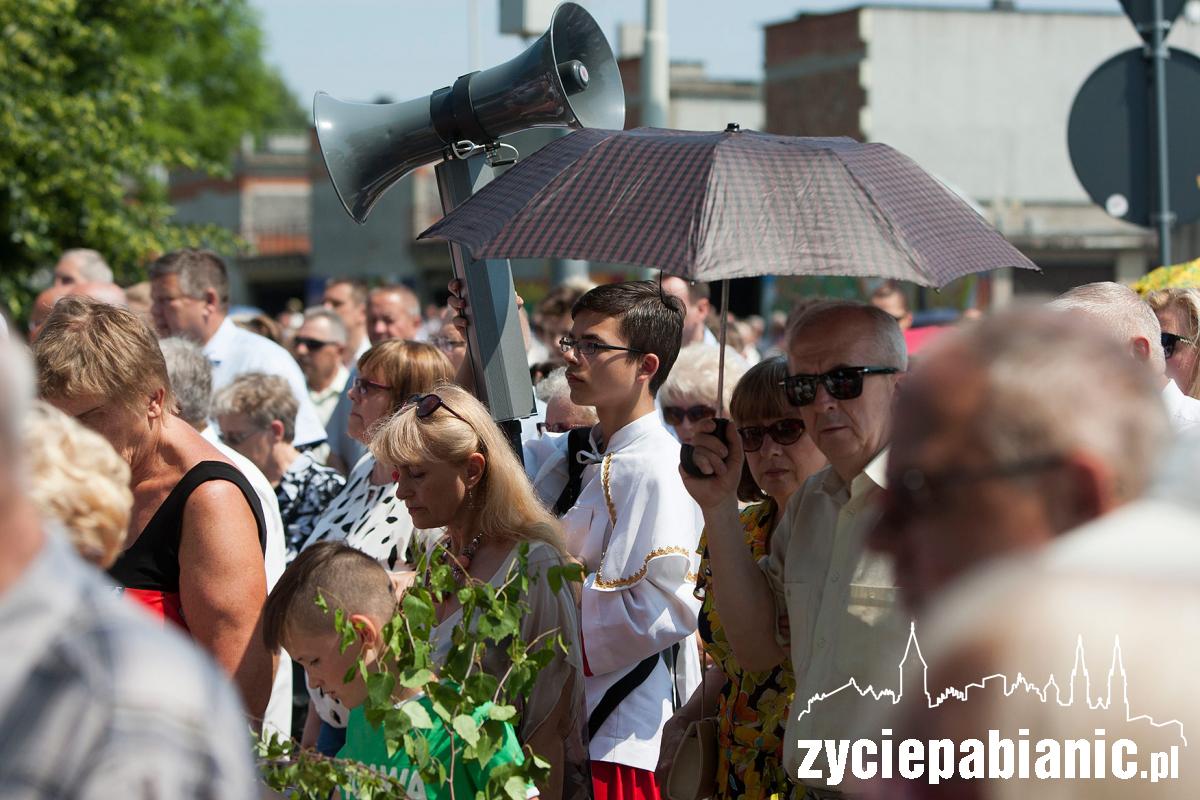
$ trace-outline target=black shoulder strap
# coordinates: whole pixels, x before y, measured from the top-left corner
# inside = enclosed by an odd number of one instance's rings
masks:
[[[589,716],[588,721],[589,739],[593,739],[605,721],[622,702],[649,677],[662,654],[657,652],[643,660],[607,690],[596,707]]]
[[[582,489],[582,478],[585,465],[579,461],[577,455],[589,446],[591,427],[572,428],[567,435],[568,446],[567,453],[568,479],[566,484],[554,505],[553,512],[557,517],[561,517],[574,506]]]

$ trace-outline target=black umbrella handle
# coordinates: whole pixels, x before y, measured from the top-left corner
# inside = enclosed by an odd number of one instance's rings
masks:
[[[694,461],[694,446],[685,444],[681,448],[681,466],[690,477],[705,479],[715,477],[702,473]],[[715,427],[712,434],[727,443],[728,419],[714,418]]]

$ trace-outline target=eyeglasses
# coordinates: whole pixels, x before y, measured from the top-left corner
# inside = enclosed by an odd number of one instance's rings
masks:
[[[581,356],[590,357],[602,350],[611,351],[622,351],[640,355],[646,354],[643,351],[628,347],[607,344],[591,340],[579,340],[565,336],[559,339],[558,344],[564,354],[574,350]]]
[[[1165,358],[1172,358],[1175,353],[1177,344],[1181,342],[1188,344],[1194,347],[1196,346],[1196,340],[1187,338],[1177,334],[1165,332],[1161,332],[1161,342]]]
[[[694,405],[687,408],[676,406],[663,406],[662,411],[665,421],[672,426],[679,426],[686,418],[694,423],[704,419],[715,417],[717,412],[716,408],[706,405]]]
[[[885,490],[883,506],[884,525],[899,527],[915,516],[942,505],[946,492],[975,483],[994,480],[1008,480],[1027,477],[1059,467],[1064,463],[1062,457],[1057,455],[1045,455],[977,468],[956,467],[928,473],[918,469],[908,469],[901,474],[899,480],[889,485]]]
[[[768,437],[781,446],[788,446],[798,441],[805,431],[803,420],[792,418],[778,420],[768,426],[748,426],[737,429],[742,441],[744,452],[756,452],[761,449],[765,441],[764,437]]]
[[[338,344],[335,342],[322,340],[305,337],[295,337],[293,340],[294,347],[298,347],[302,345],[308,350],[313,351],[317,350],[329,345]]]
[[[442,408],[452,415],[470,426],[469,422],[450,407],[437,395],[432,393],[424,395],[412,395],[401,409],[402,412],[411,407],[415,408],[416,418],[424,419],[432,415],[438,408]]]
[[[366,394],[369,389],[377,389],[383,391],[390,391],[393,387],[375,382],[360,376],[355,379],[352,385],[353,390],[361,394]]]
[[[223,432],[219,435],[219,439],[226,445],[230,447],[236,447],[253,436],[266,430],[261,428],[241,433],[231,433]]]
[[[900,372],[898,368],[877,366],[854,366],[850,367],[840,367],[821,374],[799,374],[790,376],[779,382],[784,388],[790,403],[795,406],[806,406],[815,400],[818,383],[823,384],[831,396],[838,400],[847,400],[859,397],[862,393],[864,376],[874,374],[894,374]]]

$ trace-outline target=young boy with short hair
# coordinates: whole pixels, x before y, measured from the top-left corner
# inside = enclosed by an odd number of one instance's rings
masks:
[[[369,726],[363,707],[367,697],[366,680],[357,668],[350,682],[343,680],[360,659],[368,671],[379,671],[383,628],[398,610],[392,582],[388,573],[376,560],[341,542],[323,542],[304,550],[288,567],[268,597],[263,611],[263,634],[266,646],[274,652],[285,647],[296,662],[306,669],[310,684],[339,700],[352,711],[347,724],[346,742],[337,757],[369,765],[403,784],[407,798],[450,798],[449,787],[424,783],[416,767],[401,746],[391,756],[383,730]],[[459,764],[454,771],[454,796],[471,798],[486,785],[491,770],[506,763],[523,763],[524,755],[511,724],[505,723],[503,744],[483,772],[471,764]],[[430,754],[451,770],[451,750],[466,746],[438,725],[425,733]],[[392,698],[399,704],[411,702],[421,703],[430,717],[437,719],[429,700],[421,693],[398,685]],[[355,628],[355,641],[342,652],[342,635],[335,629],[334,618],[339,609]],[[474,711],[477,723],[487,718],[490,703]],[[323,598],[327,610],[318,606],[318,598]]]

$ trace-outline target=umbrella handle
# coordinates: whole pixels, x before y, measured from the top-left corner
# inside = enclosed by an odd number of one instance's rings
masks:
[[[687,474],[694,478],[707,479],[715,476],[702,473],[694,461],[694,446],[685,444],[681,448],[680,460],[682,467]],[[714,419],[715,426],[713,435],[728,443],[727,434],[729,420],[722,418]]]

